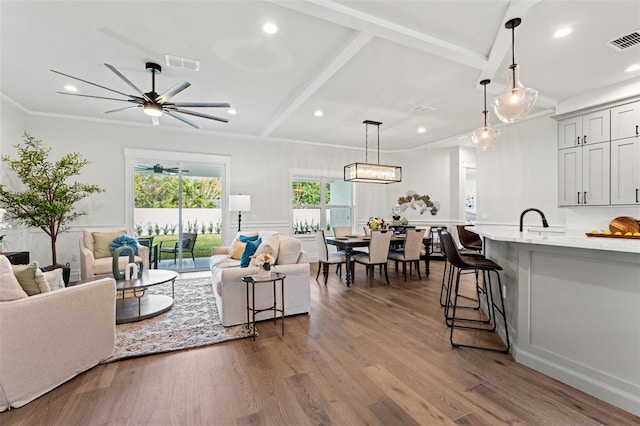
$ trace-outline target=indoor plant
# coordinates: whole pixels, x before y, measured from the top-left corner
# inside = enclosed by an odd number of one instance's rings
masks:
[[[2,161],[8,165],[10,171],[14,172],[23,184],[22,191],[11,191],[4,185],[0,184],[0,206],[6,210],[7,217],[19,224],[40,228],[50,237],[52,261],[50,269],[61,267],[57,261],[56,243],[59,234],[66,231],[67,225],[85,213],[76,211],[75,206],[77,202],[92,194],[105,191],[97,185],[84,184],[76,182],[66,183],[70,177],[79,175],[81,170],[89,163],[79,152],[63,155],[56,163],[48,161],[50,149],[43,147],[41,140],[35,138],[25,131],[23,138],[24,144],[15,145],[19,158],[13,159],[6,155],[1,156]]]

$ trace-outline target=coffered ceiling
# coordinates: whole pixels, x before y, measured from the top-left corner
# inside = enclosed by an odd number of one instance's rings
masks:
[[[202,109],[198,111],[229,118],[229,124],[192,117],[203,129],[195,130],[170,117],[162,116],[157,131],[167,128],[285,140],[326,145],[364,148],[364,119],[380,121],[381,148],[385,151],[403,151],[444,143],[468,143],[468,133],[480,125],[482,105],[481,79],[493,79],[488,88],[490,98],[505,86],[507,68],[511,61],[511,33],[503,27],[508,18],[522,17],[522,25],[516,29],[516,62],[521,66],[523,83],[540,91],[533,116],[550,113],[558,102],[599,88],[639,78],[640,72],[624,72],[629,65],[640,62],[640,44],[618,52],[608,42],[640,29],[640,0],[590,0],[572,1],[530,0],[296,1],[0,1],[0,90],[3,95],[32,114],[52,114],[152,126],[150,118],[138,110],[107,114],[103,112],[127,105],[119,102],[55,94],[67,84],[74,84],[80,93],[117,98],[113,93],[49,72],[53,69],[129,94],[133,91],[103,64],[111,64],[143,91],[151,89],[151,75],[145,71],[145,62],[158,62],[164,69],[156,79],[156,91],[161,93],[182,79],[192,84],[172,100],[177,101],[229,102],[238,113],[232,116],[224,109]],[[166,66],[165,54],[201,61],[199,72]],[[280,28],[276,34],[265,34],[260,27],[269,20]],[[556,40],[552,35],[560,27],[572,27],[572,34]],[[313,115],[319,109],[323,117]],[[491,112],[490,121],[498,121]]]

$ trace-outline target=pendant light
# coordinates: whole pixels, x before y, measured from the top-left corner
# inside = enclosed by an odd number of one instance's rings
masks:
[[[488,113],[486,99],[486,87],[490,82],[490,80],[486,79],[479,82],[484,88],[484,109],[482,113],[483,115],[483,126],[475,130],[471,135],[472,142],[477,149],[484,151],[492,149],[500,133],[500,130],[492,128],[488,123],[487,117]]]
[[[383,165],[379,164],[380,159],[379,144],[379,126],[383,123],[369,120],[362,121],[365,125],[365,163],[354,163],[344,166],[344,181],[371,183],[379,183],[386,184],[402,181],[402,168],[398,166]],[[368,163],[368,125],[375,125],[378,130],[378,164]]]
[[[515,43],[515,28],[519,26],[521,22],[521,18],[515,18],[505,22],[505,28],[512,30],[512,63],[509,67],[507,89],[498,95],[494,100],[493,106],[497,117],[504,122],[514,122],[524,117],[530,112],[534,105],[538,95],[537,90],[524,87],[520,81],[519,68],[515,61],[514,45]]]

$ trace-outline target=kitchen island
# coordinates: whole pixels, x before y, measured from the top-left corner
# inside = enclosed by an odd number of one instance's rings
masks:
[[[515,227],[478,225],[466,228],[483,236],[485,254],[504,268],[503,277],[509,334],[512,340],[514,358],[518,362],[637,415],[640,415],[640,240],[596,237],[543,230],[526,230],[522,233]]]

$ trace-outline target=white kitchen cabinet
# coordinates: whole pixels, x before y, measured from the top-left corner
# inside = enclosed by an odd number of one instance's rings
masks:
[[[558,145],[559,149],[571,148],[584,145],[609,141],[611,128],[610,117],[610,109],[605,109],[574,117],[569,118],[559,121],[558,126]]]
[[[640,136],[640,101],[630,103],[618,106],[611,109],[611,140],[617,140],[627,138],[636,138]]]
[[[559,188],[558,193],[560,206],[594,205],[610,205],[610,142],[596,143],[572,148],[559,150]]]
[[[634,137],[632,138],[620,139],[611,142],[611,204],[615,205],[622,204],[640,204],[640,138]]]

